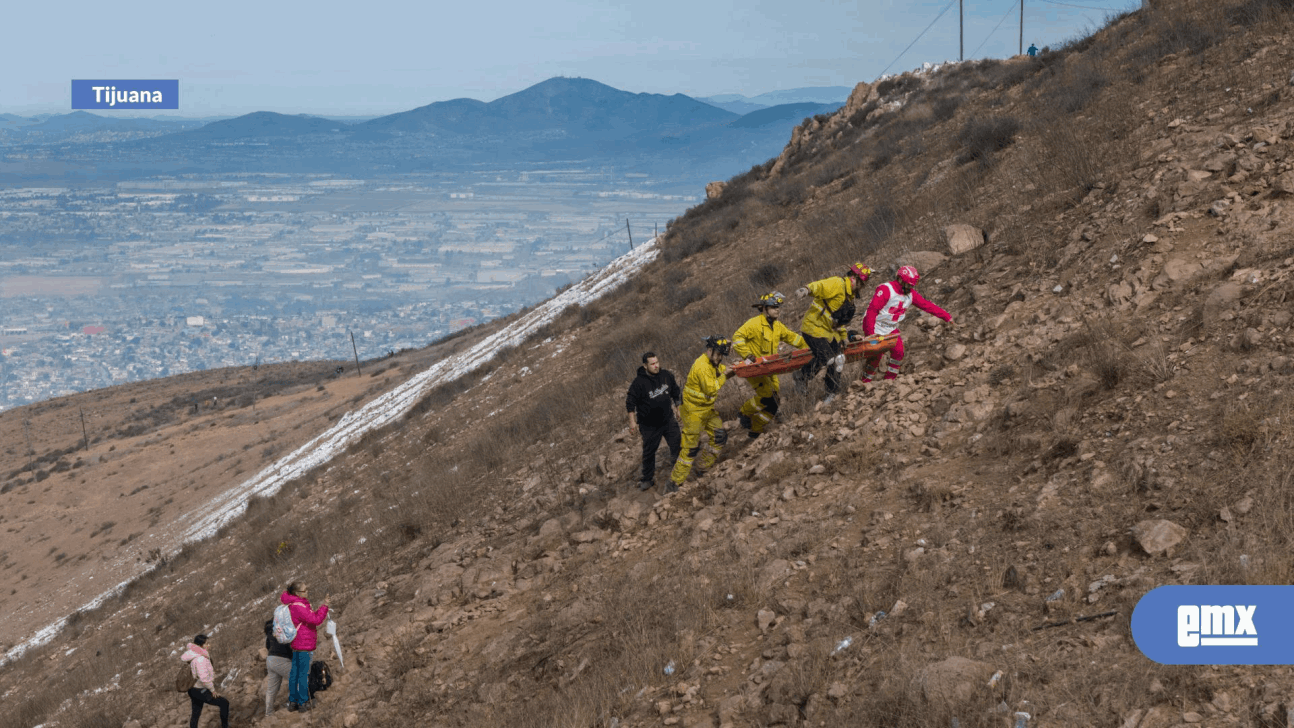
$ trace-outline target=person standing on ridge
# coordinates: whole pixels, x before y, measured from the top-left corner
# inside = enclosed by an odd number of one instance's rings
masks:
[[[677,460],[680,453],[681,435],[677,417],[677,408],[683,396],[673,374],[668,370],[662,369],[656,354],[649,351],[642,355],[643,366],[638,368],[636,377],[629,387],[626,397],[626,408],[629,415],[631,432],[636,433],[641,429],[642,443],[642,466],[639,490],[646,490],[654,485],[657,451],[663,437],[671,453],[670,468]]]
[[[293,623],[298,627],[297,634],[291,644],[293,655],[289,678],[289,711],[306,711],[312,709],[308,687],[308,679],[312,655],[317,643],[317,627],[326,620],[330,599],[326,596],[317,610],[313,610],[309,601],[307,584],[300,581],[292,581],[280,598],[281,603],[289,605]]]
[[[1031,43],[1030,47],[1026,51],[1030,57],[1036,57],[1039,51],[1035,43]]]
[[[947,322],[952,323],[952,317],[943,309],[923,297],[915,288],[921,276],[914,267],[905,265],[899,268],[896,279],[882,284],[876,288],[864,319],[864,332],[867,336],[899,333],[899,337],[893,349],[889,351],[888,369],[883,378],[888,380],[897,379],[905,354],[904,346],[898,327],[905,317],[909,309],[913,306]],[[879,367],[881,354],[865,360],[864,373],[860,380],[865,384],[871,383]]]
[[[216,691],[214,683],[214,669],[208,652],[204,646],[209,638],[204,634],[199,634],[187,646],[186,650],[181,656],[181,660],[188,663],[195,681],[194,685],[187,691],[191,704],[190,728],[198,728],[202,711],[205,705],[214,705],[219,709],[221,724],[221,728],[229,728],[229,718],[230,702]]]
[[[733,348],[746,362],[754,362],[757,357],[775,354],[780,344],[785,343],[796,349],[806,348],[807,344],[801,335],[792,331],[779,321],[780,308],[785,299],[781,293],[775,291],[764,296],[753,306],[761,312],[750,319],[737,330],[733,337]],[[754,396],[743,404],[739,416],[740,424],[748,430],[749,437],[755,438],[762,434],[778,412],[780,384],[777,375],[764,375],[746,379],[754,390]]]
[[[850,334],[846,328],[856,315],[856,300],[873,271],[860,263],[855,263],[841,276],[814,281],[796,291],[798,297],[813,296],[813,301],[803,318],[800,331],[813,354],[813,360],[792,374],[798,384],[805,385],[825,366],[826,395],[822,403],[830,404],[839,390],[843,359],[837,359],[842,355],[844,346],[849,342]]]
[[[671,472],[671,481],[666,487],[666,493],[675,492],[686,480],[701,449],[700,434],[704,430],[708,436],[710,446],[700,458],[698,476],[714,465],[721,449],[727,440],[727,432],[723,427],[723,421],[713,410],[719,391],[727,379],[727,369],[721,360],[731,352],[731,341],[719,336],[705,338],[706,351],[694,361],[687,377],[683,391],[680,418],[682,426],[681,452]]]

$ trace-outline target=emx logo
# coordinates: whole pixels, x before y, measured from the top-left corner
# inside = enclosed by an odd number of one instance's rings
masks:
[[[1294,664],[1294,626],[1288,618],[1289,605],[1294,605],[1294,586],[1163,586],[1144,595],[1133,612],[1131,626],[1135,644],[1149,659],[1164,664]]]
[[[1183,647],[1216,646],[1258,646],[1258,639],[1253,617],[1258,605],[1219,606],[1215,605],[1180,605],[1177,611],[1178,646]]]

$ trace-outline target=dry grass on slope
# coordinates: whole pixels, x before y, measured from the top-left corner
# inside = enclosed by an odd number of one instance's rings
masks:
[[[425,723],[648,726],[676,716],[681,724],[948,726],[1000,726],[999,704],[1028,709],[1049,725],[1121,725],[1136,711],[1276,726],[1287,677],[1276,667],[1211,671],[1150,665],[1129,642],[1126,617],[1141,594],[1157,583],[1280,583],[1291,574],[1289,379],[1273,358],[1285,335],[1271,316],[1289,306],[1278,287],[1257,288],[1222,314],[1205,315],[1199,300],[1241,265],[1289,274],[1287,245],[1251,223],[1202,214],[1212,201],[1179,195],[1181,176],[1225,132],[1253,144],[1243,126],[1277,120],[1286,108],[1280,56],[1290,23],[1280,3],[1182,3],[1126,16],[1093,36],[1035,60],[970,63],[924,80],[900,76],[876,90],[906,102],[897,112],[868,101],[845,126],[814,119],[777,163],[755,168],[669,227],[666,254],[634,283],[565,317],[476,377],[434,393],[404,422],[367,438],[341,460],[252,507],[247,518],[185,554],[0,678],[5,702],[21,706],[0,724],[28,728],[68,699],[91,708],[60,722],[118,726],[129,714],[152,726],[184,719],[165,687],[176,641],[199,629],[219,629],[241,720],[256,711],[259,627],[285,579],[305,573],[316,593],[331,590],[343,625],[354,627],[354,669],[328,698],[332,721],[354,713],[363,724]],[[860,258],[882,267],[903,253],[940,247],[945,223],[970,221],[990,232],[985,247],[928,271],[925,290],[955,313],[961,327],[909,326],[910,370],[895,386],[851,393],[836,411],[815,411],[812,398],[787,392],[781,425],[759,441],[737,444],[707,478],[663,500],[628,491],[636,443],[622,438],[621,395],[641,349],[654,348],[677,373],[695,358],[702,335],[729,332],[750,314],[755,294],[825,276]],[[958,704],[934,702],[923,686],[929,667],[951,656],[973,658],[1005,674],[993,688],[977,676]],[[1192,535],[1174,558],[1147,558],[1127,533],[1135,522],[1160,516],[1182,523]],[[1169,253],[1210,260],[1246,256],[1183,284],[1153,284]],[[1281,204],[1267,188],[1240,180],[1232,210]],[[1036,626],[1103,609],[1122,617],[1040,630]],[[1139,283],[1141,305],[1111,297],[1110,285]],[[747,390],[726,388],[719,410],[730,413]],[[953,342],[970,351],[961,361],[944,355]],[[1151,229],[1177,247],[1141,242]],[[871,623],[903,599],[909,609]],[[132,673],[106,694],[87,693]]]

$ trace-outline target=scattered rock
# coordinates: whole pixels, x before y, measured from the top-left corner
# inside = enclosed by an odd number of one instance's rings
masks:
[[[1273,185],[1274,190],[1281,193],[1289,195],[1294,195],[1294,170],[1280,175],[1274,180]]]
[[[1226,282],[1214,289],[1205,300],[1203,308],[1203,318],[1205,325],[1222,323],[1219,317],[1222,312],[1230,310],[1241,298],[1244,292],[1244,286],[1237,282]]]
[[[946,710],[963,706],[970,701],[978,686],[985,684],[996,670],[989,664],[961,657],[951,657],[926,667],[919,678],[922,693],[927,700],[938,709]]]
[[[934,251],[917,251],[903,253],[896,258],[896,265],[910,265],[915,267],[922,273],[923,277],[931,270],[935,269],[947,259],[947,255]]]
[[[706,191],[707,199],[717,199],[721,197],[726,187],[726,183],[722,181],[715,181],[707,184],[705,189]]]
[[[966,224],[953,224],[946,227],[944,231],[947,244],[952,255],[958,255],[976,249],[984,244],[985,240],[983,231],[973,226]]]
[[[1142,521],[1135,526],[1132,531],[1134,537],[1144,550],[1152,556],[1160,554],[1171,557],[1177,547],[1188,535],[1186,529],[1170,521],[1159,519]]]
[[[1175,710],[1163,705],[1157,705],[1148,710],[1145,715],[1137,726],[1137,728],[1168,728],[1178,723],[1179,714]]]

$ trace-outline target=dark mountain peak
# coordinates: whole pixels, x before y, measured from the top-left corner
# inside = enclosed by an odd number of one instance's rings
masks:
[[[730,121],[736,116],[681,94],[667,95],[627,92],[590,79],[575,77],[554,77],[488,103],[467,99],[438,102],[409,111],[378,118],[361,125],[364,130],[433,133],[505,135],[514,133],[557,132],[573,136],[620,136],[662,127],[699,126]]]

